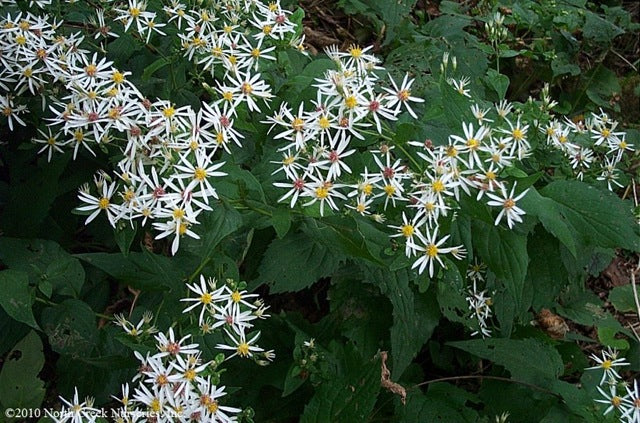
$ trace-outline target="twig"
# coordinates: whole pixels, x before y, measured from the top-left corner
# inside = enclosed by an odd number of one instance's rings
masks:
[[[387,350],[380,353],[381,357],[381,387],[385,388],[391,392],[400,396],[400,399],[403,405],[406,405],[406,389],[401,385],[390,380],[390,372],[387,367],[386,363],[388,356]]]
[[[616,51],[612,49],[611,48],[611,52],[612,52],[621,59],[627,64],[636,72],[638,72],[638,68],[635,66],[624,57],[621,55]]]

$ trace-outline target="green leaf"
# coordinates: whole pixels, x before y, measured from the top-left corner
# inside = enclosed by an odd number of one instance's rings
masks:
[[[461,122],[467,122],[472,120],[470,109],[471,104],[469,99],[456,91],[452,86],[445,82],[443,82],[440,87],[442,104],[444,112],[445,118],[450,128],[455,128],[459,131],[462,132]]]
[[[75,255],[80,259],[100,269],[120,282],[139,289],[152,290],[165,290],[178,284],[187,277],[187,270],[178,266],[178,261],[167,257],[154,254],[145,250],[141,252],[132,252],[127,256],[121,253],[92,253]]]
[[[27,273],[10,269],[8,269],[0,272],[0,287],[2,287],[2,295],[0,295],[0,304],[7,314],[17,321],[24,323],[36,329],[40,329],[35,320],[32,309],[33,301]]]
[[[276,208],[273,212],[271,220],[274,228],[279,238],[283,238],[289,230],[291,226],[291,213],[288,209],[284,209]]]
[[[15,346],[5,359],[0,374],[0,401],[4,408],[28,408],[37,409],[42,403],[45,394],[44,383],[38,376],[44,364],[45,360],[42,341],[36,332],[32,330],[19,342]]]
[[[142,81],[148,81],[155,72],[168,65],[171,62],[165,57],[161,57],[155,61],[150,65],[146,67],[141,77]]]
[[[554,181],[540,191],[541,196],[536,196],[533,189],[521,200],[521,206],[528,212],[538,217],[548,231],[553,234],[575,255],[577,243],[607,248],[623,248],[633,251],[640,251],[640,238],[639,229],[627,205],[616,195],[608,191],[598,189],[580,181]]]
[[[634,300],[633,287],[631,284],[615,287],[609,292],[608,299],[613,305],[617,311],[622,313],[627,312],[636,311],[636,305]]]
[[[505,75],[500,74],[500,73],[493,69],[488,69],[487,80],[491,86],[498,95],[499,99],[504,99],[506,95],[508,87],[510,82],[508,77]]]
[[[340,361],[339,367],[329,380],[322,383],[317,389],[315,394],[311,400],[305,407],[304,412],[300,419],[300,423],[321,423],[366,421],[374,407],[380,387],[380,364],[379,359],[371,360],[364,360],[354,348],[349,345],[336,355]]]
[[[134,221],[132,224],[127,223],[120,226],[114,230],[114,234],[115,240],[121,252],[126,256],[129,252],[132,243],[135,238],[137,231],[138,223]]]
[[[599,341],[604,345],[610,347],[620,350],[626,350],[630,348],[630,346],[627,340],[623,339],[616,338],[618,331],[614,328],[606,326],[598,326],[597,331]]]
[[[449,342],[448,345],[455,347],[504,367],[511,375],[512,379],[541,386],[551,383],[561,375],[563,370],[563,362],[558,352],[551,346],[533,338],[519,340],[511,339],[493,338],[491,339],[481,339],[453,342]]]
[[[53,350],[61,354],[70,355],[77,357],[88,355],[97,343],[98,339],[98,332],[95,319],[95,314],[87,304],[82,301],[74,299],[69,299],[53,307],[48,307],[43,310],[41,319],[44,331],[48,335],[50,344]]]
[[[619,27],[610,21],[593,12],[587,11],[585,13],[585,23],[583,29],[583,33],[585,38],[591,39],[599,43],[610,43],[613,39],[619,35],[624,34],[624,30]]]
[[[271,287],[271,293],[298,291],[310,286],[322,277],[330,276],[338,267],[342,257],[336,254],[304,233],[291,233],[283,239],[276,239],[270,244],[265,253],[258,270],[259,274],[258,283],[268,283]]]
[[[203,259],[211,256],[218,245],[220,241],[237,230],[242,226],[242,217],[239,212],[229,205],[224,201],[217,203],[211,204],[213,210],[203,214],[200,219],[201,223],[198,229],[200,240],[187,239],[184,245],[184,249]]]
[[[485,223],[481,221],[474,221],[472,225],[473,229],[473,244],[482,259],[514,298],[516,307],[516,315],[526,310],[530,306],[523,300],[524,286],[529,260],[527,250],[527,237],[506,229]]]
[[[391,332],[392,379],[398,379],[431,336],[441,316],[436,298],[434,293],[414,295],[410,279],[413,275],[407,270],[393,272],[383,269],[377,269],[370,272],[369,276],[372,280],[390,300],[393,306],[393,324]]]
[[[53,292],[76,297],[78,296],[85,280],[85,272],[80,262],[60,247],[57,243],[47,240],[29,240],[13,238],[0,238],[0,260],[11,269],[20,270],[28,273],[31,284],[40,286],[41,282],[45,280],[52,286]]]
[[[587,97],[597,105],[603,107],[607,108],[611,107],[610,100],[615,93],[621,93],[621,88],[618,79],[615,73],[601,64],[585,74],[585,78],[587,78],[586,91]]]
[[[535,310],[554,307],[555,299],[568,281],[568,274],[561,259],[559,242],[544,230],[541,226],[537,226],[532,236],[530,236],[527,247],[530,260],[526,279],[526,283],[533,287],[533,298],[532,304]]]
[[[444,383],[435,383],[430,385],[427,393],[423,394],[414,391],[408,394],[406,406],[399,406],[397,408],[401,423],[430,422],[439,422],[474,423],[479,421],[478,413],[470,407],[467,406],[467,402],[478,402],[477,398],[474,394],[450,384]]]

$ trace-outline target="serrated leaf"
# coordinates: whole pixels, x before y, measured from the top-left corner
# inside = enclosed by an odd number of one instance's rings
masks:
[[[289,230],[291,226],[291,212],[288,210],[277,208],[273,210],[271,221],[273,226],[279,239],[282,238],[286,235]]]
[[[341,360],[341,366],[333,377],[320,385],[312,399],[305,407],[304,412],[300,419],[300,423],[322,423],[366,421],[374,406],[377,398],[377,394],[380,389],[380,359],[370,360],[364,360],[353,347],[348,346],[336,356]]]
[[[471,104],[469,99],[455,90],[454,88],[447,83],[443,82],[440,87],[442,103],[445,118],[450,128],[459,128],[460,132],[462,131],[461,122],[466,122],[471,121],[471,116],[470,108]]]
[[[505,75],[500,74],[500,73],[493,69],[488,69],[487,80],[491,86],[498,95],[499,99],[504,99],[506,95],[508,87],[510,82],[508,77]]]
[[[0,305],[8,315],[19,322],[25,323],[33,328],[40,329],[35,320],[32,309],[33,301],[27,273],[10,269],[8,269],[0,272],[0,286],[2,289],[2,295],[0,295]]]
[[[442,383],[436,383],[429,386],[429,391],[425,394],[417,392],[410,393],[407,398],[407,405],[398,408],[401,423],[430,422],[439,422],[474,423],[478,421],[478,413],[474,410],[466,405],[467,401],[478,402],[477,397],[469,392],[450,384]]]
[[[610,21],[591,11],[585,11],[585,23],[583,29],[584,38],[588,38],[600,43],[610,43],[613,39],[619,35],[624,34],[624,30],[619,27]]]
[[[92,253],[75,255],[80,259],[100,269],[120,282],[139,289],[152,290],[166,290],[178,284],[187,277],[188,270],[180,268],[177,261],[164,256],[157,255],[146,251],[140,252],[132,252],[127,256],[121,253]]]
[[[504,367],[511,375],[512,379],[542,386],[551,383],[561,375],[563,370],[563,362],[558,352],[551,346],[533,338],[519,340],[511,339],[491,338],[493,339],[481,339],[453,342],[449,342],[448,345],[455,347]]]
[[[96,317],[94,313],[88,305],[82,301],[74,299],[69,299],[53,307],[48,307],[43,310],[41,318],[43,329],[48,336],[50,344],[53,350],[61,354],[76,356],[76,357],[86,355],[91,352],[98,340],[98,332],[96,324]]]
[[[129,252],[132,243],[135,238],[137,231],[138,223],[134,221],[131,224],[128,222],[120,227],[114,229],[114,237],[117,244],[121,252],[126,256]]]
[[[516,307],[516,314],[528,309],[530,304],[525,304],[523,296],[524,286],[529,260],[527,250],[527,236],[516,234],[514,231],[491,225],[481,221],[473,221],[473,244],[482,259],[514,298]]]
[[[265,253],[258,270],[260,283],[268,283],[271,287],[271,293],[293,292],[298,291],[310,286],[321,278],[331,275],[339,266],[342,256],[337,255],[321,244],[304,233],[289,233],[284,239],[276,239],[270,244]]]
[[[608,298],[617,311],[622,313],[636,310],[636,305],[634,299],[633,286],[630,284],[621,286],[615,287],[609,292]]]
[[[431,336],[441,316],[435,296],[431,294],[421,294],[415,295],[411,288],[412,284],[410,280],[412,273],[407,269],[396,272],[392,272],[382,269],[377,269],[370,272],[369,276],[372,280],[390,300],[393,306],[393,324],[391,332],[392,379],[398,379]]]
[[[39,285],[42,280],[46,280],[51,284],[53,292],[76,297],[80,292],[85,280],[85,272],[80,262],[64,250],[56,243],[52,241],[36,239],[32,240],[13,238],[0,238],[0,260],[11,269],[20,270],[28,273],[30,282],[35,285]]]
[[[153,74],[162,68],[168,65],[171,62],[167,58],[161,57],[145,68],[145,69],[141,77],[142,81],[148,81]]]
[[[613,193],[598,189],[580,181],[553,181],[538,193],[532,188],[521,201],[520,205],[524,210],[538,218],[548,231],[557,237],[575,256],[577,252],[577,244],[581,244],[606,248],[623,248],[634,251],[640,251],[640,238],[638,226],[635,222],[632,214],[625,203]]]
[[[0,401],[5,408],[30,408],[37,409],[42,403],[45,394],[44,383],[38,376],[44,364],[45,360],[42,341],[36,332],[32,330],[19,342],[15,346],[5,359],[0,374]]]
[[[188,239],[184,244],[184,249],[203,259],[211,256],[221,240],[240,228],[242,225],[242,217],[239,212],[222,200],[221,202],[211,205],[213,210],[203,214],[200,219],[201,223],[198,229],[200,240]]]

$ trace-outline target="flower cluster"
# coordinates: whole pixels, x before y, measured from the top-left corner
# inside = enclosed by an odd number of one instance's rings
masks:
[[[563,121],[556,119],[551,120],[541,131],[545,134],[548,145],[561,152],[570,165],[575,177],[581,181],[586,177],[605,182],[609,190],[624,187],[619,181],[622,171],[620,167],[626,154],[634,151],[633,144],[626,142],[626,132],[617,130],[618,123],[601,110],[600,113],[592,113],[590,117],[583,120],[572,121],[567,119]]]
[[[463,135],[452,134],[446,145],[435,145],[429,140],[422,142],[396,143],[390,125],[404,109],[413,117],[417,117],[413,104],[425,101],[411,94],[412,80],[406,75],[400,85],[391,80],[392,88],[382,87],[376,71],[382,69],[377,58],[356,46],[352,46],[347,53],[331,49],[326,51],[336,64],[336,70],[329,70],[324,77],[316,80],[317,96],[311,111],[306,111],[303,102],[295,113],[286,103],[268,122],[278,130],[274,140],[283,140],[282,159],[274,174],[281,172],[288,181],[273,184],[288,191],[279,199],[294,207],[300,198],[303,208],[319,203],[320,214],[324,214],[325,208],[340,210],[340,200],[350,209],[362,215],[377,217],[390,206],[406,205],[400,225],[389,225],[405,243],[405,254],[414,259],[413,266],[420,274],[427,268],[431,277],[435,274],[435,263],[444,266],[441,256],[447,254],[459,259],[466,255],[462,246],[446,247],[449,235],[438,236],[440,221],[457,208],[461,195],[474,195],[478,201],[485,196],[488,205],[500,209],[495,221],[496,225],[505,219],[509,228],[522,221],[525,212],[516,204],[527,192],[517,193],[516,183],[510,186],[500,176],[502,171],[530,154],[531,147],[527,137],[529,126],[518,117],[510,118],[513,105],[505,101],[495,105],[495,112],[478,104],[471,106],[471,111],[478,122],[462,122]],[[353,178],[349,160],[356,151],[355,145],[366,137],[381,138],[385,141],[372,151],[372,170],[366,165],[359,178]],[[405,147],[413,147],[411,153]]]
[[[223,356],[211,361],[203,361],[198,344],[189,342],[190,335],[177,339],[172,328],[167,334],[161,333],[156,336],[157,345],[155,354],[148,353],[144,355],[136,351],[135,355],[140,363],[137,374],[132,382],[136,384],[131,392],[129,383],[122,384],[122,395],[114,398],[121,404],[111,415],[117,417],[116,421],[125,421],[131,423],[148,421],[161,422],[187,421],[192,420],[206,422],[236,422],[236,415],[243,410],[221,404],[221,398],[226,395],[225,387],[219,385],[219,366],[225,358]],[[73,401],[61,400],[69,407],[70,413],[64,409],[58,422],[75,421],[95,422],[97,409],[92,408],[92,401],[78,402],[77,389]]]
[[[222,2],[211,9],[187,9],[184,4],[174,1],[163,10],[178,27],[186,26],[185,33],[179,35],[179,44],[187,56],[211,71],[212,93],[217,99],[209,103],[202,103],[199,112],[188,106],[179,107],[167,100],[149,100],[129,79],[131,72],[117,69],[105,57],[83,48],[85,36],[79,32],[64,37],[58,30],[63,23],[28,14],[9,14],[0,20],[0,44],[2,67],[0,71],[0,108],[11,130],[17,124],[24,125],[23,115],[28,112],[26,105],[17,103],[23,94],[42,96],[42,102],[53,114],[47,128],[41,128],[34,142],[42,146],[38,152],[47,154],[49,160],[65,148],[72,149],[74,160],[82,149],[95,156],[96,147],[122,157],[113,178],[102,172],[95,179],[95,188],[85,184],[79,191],[80,212],[88,214],[87,224],[103,212],[114,227],[122,221],[140,220],[144,226],[149,220],[158,232],[156,238],[174,237],[170,250],[175,254],[182,236],[199,237],[193,229],[201,212],[212,209],[212,200],[218,199],[214,179],[227,174],[218,170],[225,164],[220,160],[221,152],[231,153],[231,143],[241,147],[243,135],[233,127],[238,108],[245,107],[250,111],[259,111],[258,100],[267,101],[271,96],[270,89],[257,71],[262,60],[275,60],[268,53],[276,49],[275,42],[292,43],[301,48],[301,40],[294,40],[296,25],[289,20],[290,12],[282,10],[277,2],[267,6],[254,1],[233,2],[233,7]],[[110,39],[118,36],[105,21],[105,15],[113,15],[116,22],[121,22],[125,31],[133,32],[147,44],[153,32],[163,35],[157,13],[149,10],[145,1],[130,0],[126,2],[110,2],[105,10],[97,9],[94,23],[95,38]],[[214,75],[214,67],[223,70]]]
[[[243,282],[237,283],[230,279],[218,288],[216,279],[200,276],[200,283],[186,284],[190,291],[196,294],[196,297],[186,297],[180,301],[193,303],[183,310],[186,313],[199,308],[198,323],[203,333],[210,333],[217,329],[222,329],[228,339],[228,344],[218,344],[216,348],[233,352],[228,358],[236,356],[253,359],[259,364],[266,364],[274,358],[273,352],[262,349],[256,344],[261,332],[249,333],[253,326],[252,320],[269,318],[266,313],[267,307],[257,294],[249,294],[245,289],[247,284]]]
[[[487,290],[481,290],[477,287],[485,281],[486,265],[476,262],[470,265],[466,275],[468,280],[471,282],[471,286],[468,290],[466,299],[470,313],[469,318],[477,322],[478,329],[471,333],[471,337],[479,334],[483,337],[491,337],[491,331],[489,324],[493,313],[491,307],[493,304],[493,298],[489,295]]]
[[[618,351],[608,348],[601,352],[601,357],[592,354],[590,358],[598,364],[585,370],[603,370],[603,374],[597,389],[602,398],[594,401],[608,406],[603,413],[606,415],[613,411],[618,415],[621,423],[636,423],[640,422],[640,392],[638,386],[638,381],[634,380],[632,389],[630,384],[622,380],[616,368],[630,365],[624,357],[618,357]],[[618,394],[622,391],[626,391],[622,394]]]

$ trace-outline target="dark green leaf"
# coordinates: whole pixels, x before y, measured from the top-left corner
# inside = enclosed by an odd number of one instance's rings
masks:
[[[11,238],[1,238],[0,243],[0,260],[11,269],[20,270],[28,273],[31,284],[38,285],[45,279],[52,286],[53,292],[76,297],[84,284],[85,274],[80,262],[65,251],[55,242],[47,240],[30,240]]]
[[[315,240],[303,233],[289,233],[284,239],[275,239],[269,246],[258,269],[259,275],[258,283],[268,283],[271,287],[271,293],[298,291],[311,285],[321,278],[331,275],[337,268],[342,258]]]
[[[38,376],[45,362],[42,341],[33,329],[27,336],[15,345],[4,361],[0,375],[0,401],[5,408],[28,408],[37,409],[42,403],[45,394],[44,383]]]
[[[453,342],[447,344],[468,352],[479,357],[490,360],[494,363],[503,366],[510,372],[513,379],[520,381],[543,386],[557,379],[564,369],[561,357],[553,347],[538,340],[531,338],[519,340],[493,338],[495,339],[481,339]]]
[[[272,224],[279,238],[283,238],[289,230],[291,226],[291,211],[284,209],[277,208],[273,210],[272,219]]]
[[[407,269],[396,272],[381,269],[377,269],[370,272],[370,278],[390,300],[393,306],[393,324],[391,332],[392,379],[398,379],[431,336],[440,319],[440,313],[435,295],[428,293],[415,295],[411,287],[411,281],[412,273]]]
[[[69,299],[53,307],[48,307],[43,310],[41,319],[44,331],[48,335],[50,344],[53,350],[61,354],[72,355],[77,357],[86,355],[90,353],[96,344],[98,339],[98,332],[96,324],[95,314],[87,304],[79,300],[73,299]]]
[[[631,284],[615,287],[609,292],[608,298],[618,312],[628,312],[636,310],[636,306],[634,298],[633,288]]]
[[[152,290],[165,290],[178,284],[188,276],[188,269],[184,269],[178,266],[178,262],[167,257],[154,254],[145,250],[141,252],[132,252],[127,256],[121,253],[110,254],[106,253],[92,253],[75,255],[80,259],[100,269],[120,282],[139,289]]]
[[[529,260],[527,250],[527,237],[506,229],[485,223],[481,221],[473,221],[473,244],[482,259],[514,298],[516,307],[516,314],[525,311],[530,306],[523,300],[524,286]]]
[[[114,230],[114,236],[117,244],[121,252],[126,256],[129,252],[132,243],[135,238],[138,226],[137,222],[132,222],[131,224],[127,223],[120,226]]]
[[[305,407],[304,412],[300,419],[300,423],[321,423],[366,421],[375,404],[380,385],[380,364],[379,359],[365,361],[353,347],[348,346],[337,356],[341,360],[339,369],[331,379],[320,385],[312,399]]]
[[[2,287],[2,295],[0,295],[0,304],[7,314],[19,322],[25,323],[34,328],[40,329],[35,320],[32,309],[33,299],[30,287],[27,273],[10,269],[8,269],[0,272],[0,287]]]
[[[510,82],[508,77],[499,73],[493,69],[488,70],[487,78],[488,82],[498,95],[499,99],[504,99]]]

